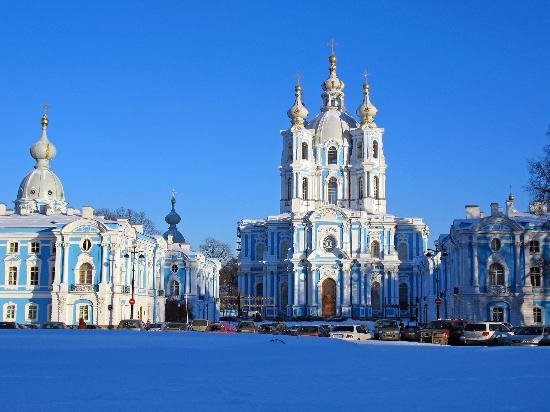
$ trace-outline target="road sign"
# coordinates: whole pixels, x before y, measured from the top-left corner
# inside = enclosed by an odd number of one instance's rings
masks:
[[[440,305],[442,303],[442,299],[438,297],[435,299],[435,304],[438,305]]]
[[[129,301],[130,305],[134,305],[135,303],[135,299],[133,298],[132,297]]]

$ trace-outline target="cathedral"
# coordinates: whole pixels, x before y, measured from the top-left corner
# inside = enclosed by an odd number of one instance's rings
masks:
[[[61,180],[50,167],[50,162],[56,155],[56,148],[47,137],[48,117],[43,114],[41,138],[30,147],[30,154],[36,161],[34,168],[22,179],[13,210],[0,203],[0,284],[0,304],[2,320],[26,324],[60,321],[70,325],[78,324],[80,319],[88,324],[116,326],[121,319],[133,318],[153,322],[165,320],[165,309],[186,305],[193,316],[217,320],[219,307],[218,284],[219,260],[206,258],[200,253],[193,252],[177,228],[181,219],[174,209],[175,199],[172,195],[172,209],[166,218],[169,228],[163,236],[145,234],[141,225],[133,224],[126,219],[109,219],[95,214],[92,207],[86,206],[79,210],[69,207]]]
[[[292,125],[282,132],[282,152],[280,169],[281,189],[280,213],[260,220],[244,219],[238,225],[239,251],[239,268],[238,285],[246,310],[260,309],[265,317],[340,316],[344,317],[417,316],[419,281],[413,268],[415,259],[427,251],[428,228],[421,218],[399,218],[387,212],[386,183],[386,160],[384,154],[384,129],[375,124],[377,110],[370,98],[370,86],[366,79],[363,85],[363,99],[356,111],[358,121],[347,110],[345,105],[344,82],[337,76],[336,57],[333,52],[329,58],[329,76],[322,84],[322,107],[316,116],[308,120],[309,113],[302,99],[302,86],[296,84],[294,105],[287,111]]]

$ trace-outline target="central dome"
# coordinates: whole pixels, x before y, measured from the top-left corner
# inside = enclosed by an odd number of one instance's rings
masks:
[[[323,143],[330,140],[335,140],[339,142],[343,142],[346,132],[348,132],[352,129],[359,127],[359,123],[352,117],[348,114],[335,109],[331,109],[320,113],[308,124],[308,129],[315,129],[315,138],[318,143]]]

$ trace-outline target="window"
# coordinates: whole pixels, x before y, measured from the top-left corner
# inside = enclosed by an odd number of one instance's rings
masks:
[[[263,283],[258,283],[256,286],[256,296],[261,297],[263,297]]]
[[[357,144],[357,158],[359,159],[363,159],[363,145],[362,141],[358,141]]]
[[[290,176],[287,180],[287,199],[289,199],[289,201],[292,197],[292,179]]]
[[[337,183],[336,178],[333,177],[329,179],[328,186],[328,203],[334,205],[338,204],[337,203],[337,195],[338,187]]]
[[[498,306],[492,308],[492,321],[495,322],[504,322],[504,308],[500,306]]]
[[[19,251],[19,243],[17,242],[10,242],[9,245],[9,253],[18,253]]]
[[[54,264],[51,268],[51,284],[53,284],[55,280],[55,266]]]
[[[89,263],[84,263],[80,266],[79,271],[79,279],[78,279],[80,284],[92,284],[92,265]]]
[[[328,151],[328,164],[337,164],[337,151],[335,147],[333,146],[331,146]]]
[[[534,287],[541,287],[542,285],[541,267],[531,267],[530,270],[530,278],[531,286]]]
[[[407,310],[408,308],[408,291],[409,289],[407,284],[405,283],[401,283],[399,287],[399,306],[401,310]]]
[[[87,305],[80,305],[78,311],[78,317],[79,321],[81,319],[86,322],[89,320],[89,306]]]
[[[172,263],[171,268],[172,273],[177,273],[179,269],[178,265],[177,264],[173,264]]]
[[[374,178],[374,197],[375,199],[379,199],[379,178],[380,177],[376,176]]]
[[[15,321],[15,318],[16,308],[15,304],[8,304],[6,307],[5,311],[5,315],[4,320],[9,321]]]
[[[308,160],[308,144],[304,142],[302,144],[302,159],[304,160]]]
[[[540,253],[540,244],[538,240],[530,240],[528,244],[529,246],[529,252],[532,254]]]
[[[504,281],[504,271],[503,266],[497,263],[494,263],[490,265],[489,270],[489,285],[492,286],[504,286],[505,282]]]
[[[89,239],[85,239],[82,244],[82,250],[87,251],[89,251],[91,248],[92,244],[90,240]]]
[[[371,244],[371,256],[375,258],[380,258],[380,243],[377,241],[373,241]]]
[[[534,307],[533,310],[533,319],[534,323],[542,323],[542,311],[540,307]]]
[[[57,247],[55,242],[52,242],[51,248],[52,252],[52,255],[55,255],[57,251]]]
[[[37,319],[38,306],[34,304],[30,304],[27,308],[27,320],[32,321],[36,321]]]
[[[493,251],[497,251],[500,250],[501,246],[501,242],[500,239],[496,238],[493,238],[491,241],[491,248]]]
[[[302,181],[302,199],[304,200],[308,200],[308,180],[307,178],[303,178]]]
[[[8,285],[17,285],[17,276],[18,268],[14,266],[10,267],[9,266],[8,275]]]
[[[289,245],[287,240],[283,240],[281,243],[281,257],[282,259],[286,259],[288,254]]]
[[[180,292],[179,293],[180,286],[178,281],[174,280],[173,279],[170,283],[170,295],[173,296],[179,296]]]
[[[363,178],[364,177],[360,176],[358,178],[358,197],[359,199],[363,199],[364,197],[364,187]]]
[[[40,251],[40,243],[38,242],[31,242],[30,247],[30,252],[33,253],[38,254]]]
[[[381,306],[380,297],[380,283],[378,282],[373,282],[371,288],[371,301],[372,309],[375,310],[380,310]]]
[[[36,266],[34,266],[30,268],[30,278],[29,283],[34,286],[38,285],[39,281],[39,276],[38,267]]]
[[[378,158],[378,143],[377,141],[373,141],[373,158]]]
[[[293,158],[293,146],[292,141],[289,141],[287,147],[287,156],[288,160],[292,160]]]
[[[399,260],[403,261],[407,261],[408,259],[408,248],[406,243],[400,243],[398,247],[398,256]]]
[[[256,246],[256,260],[258,261],[262,261],[264,260],[264,256],[265,246],[263,243],[258,243]]]

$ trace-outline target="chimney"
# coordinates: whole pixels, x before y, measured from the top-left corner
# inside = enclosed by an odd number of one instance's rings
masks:
[[[498,216],[502,215],[502,210],[500,206],[497,202],[494,202],[490,204],[491,212],[491,216]]]
[[[87,206],[83,206],[82,209],[82,218],[85,219],[93,219],[94,217],[94,211],[93,207]]]
[[[481,218],[481,213],[480,206],[478,205],[465,205],[466,218],[469,219]]]

